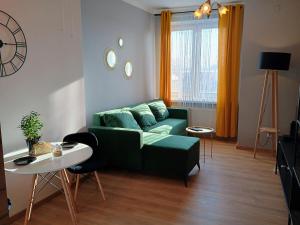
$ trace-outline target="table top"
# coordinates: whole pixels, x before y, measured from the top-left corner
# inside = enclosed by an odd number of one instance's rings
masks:
[[[12,152],[4,155],[4,161],[5,171],[12,173],[25,175],[46,173],[58,171],[81,163],[85,161],[91,157],[93,152],[89,146],[82,144],[78,144],[73,149],[63,150],[63,155],[60,157],[53,157],[51,152],[45,155],[37,156],[37,160],[28,165],[24,166],[18,166],[12,161],[18,158],[23,157],[28,155],[28,148],[23,149]],[[54,144],[61,144],[59,143],[51,143]]]
[[[190,133],[201,134],[210,134],[215,132],[216,131],[212,128],[208,127],[196,126],[191,126],[193,127],[188,127],[187,126],[186,131]]]

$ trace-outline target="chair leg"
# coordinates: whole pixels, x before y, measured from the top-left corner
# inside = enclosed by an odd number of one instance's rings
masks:
[[[106,200],[105,197],[102,187],[101,183],[100,182],[100,181],[97,171],[94,172],[97,182],[98,186],[100,190],[103,200]]]
[[[78,192],[79,186],[80,176],[78,173],[76,176],[76,183],[74,196],[74,200],[76,203]]]

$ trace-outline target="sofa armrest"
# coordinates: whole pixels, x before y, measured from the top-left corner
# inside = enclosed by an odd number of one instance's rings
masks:
[[[168,108],[169,114],[170,114],[170,118],[183,119],[188,120],[188,109],[176,108]]]
[[[130,142],[130,144],[135,146],[137,148],[141,149],[143,146],[143,131],[134,129],[118,128],[99,126],[95,126],[90,128],[89,127],[89,131],[95,134],[97,137],[101,146],[101,142],[110,142],[117,143],[121,145],[125,143]]]
[[[143,131],[139,130],[120,128],[116,128],[99,126],[95,126],[90,128],[89,127],[89,131],[95,134],[98,139],[100,148],[103,152],[107,160],[110,165],[122,168],[129,169],[140,170],[142,165],[142,152],[141,148],[143,147]]]

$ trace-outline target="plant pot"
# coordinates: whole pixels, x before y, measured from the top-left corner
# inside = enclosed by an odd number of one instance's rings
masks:
[[[26,141],[29,152],[30,157],[31,156],[34,156],[33,149],[34,144],[37,144],[39,142],[40,138],[39,136],[38,138],[32,139],[27,139]]]

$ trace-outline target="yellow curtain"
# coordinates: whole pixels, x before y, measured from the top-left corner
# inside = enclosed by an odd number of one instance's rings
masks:
[[[233,6],[226,6],[229,10],[226,15],[221,16],[219,20],[219,63],[218,67],[219,69],[217,107],[217,115],[216,130],[217,136],[227,138],[233,138],[237,137],[238,123],[238,93],[239,85],[240,63],[240,58],[241,44],[243,25],[244,5],[235,5]]]
[[[163,99],[166,105],[169,106],[171,105],[171,19],[172,15],[170,11],[163,11],[161,14],[161,47],[160,68],[160,98]]]

